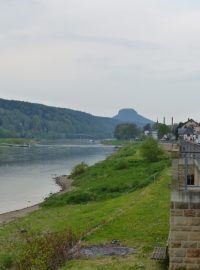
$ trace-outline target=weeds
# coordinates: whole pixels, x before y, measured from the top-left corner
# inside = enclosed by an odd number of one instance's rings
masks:
[[[82,162],[81,163],[76,165],[72,170],[71,175],[72,177],[77,176],[85,172],[88,167],[88,165],[86,163]]]
[[[26,235],[25,238],[26,242],[22,250],[19,255],[19,259],[16,264],[16,270],[53,270],[57,269],[62,265],[68,260],[72,258],[73,254],[72,249],[78,241],[78,237],[74,234],[72,230],[70,230],[66,233],[49,233],[45,235]]]

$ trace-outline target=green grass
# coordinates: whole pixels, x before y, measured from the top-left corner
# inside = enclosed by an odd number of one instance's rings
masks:
[[[110,217],[109,221],[101,226],[91,235],[85,239],[84,245],[88,245],[100,243],[108,243],[114,239],[120,240],[125,245],[136,247],[137,251],[137,255],[131,255],[124,258],[101,258],[90,260],[75,260],[68,263],[61,270],[74,269],[92,269],[108,269],[112,270],[119,269],[146,269],[150,270],[161,269],[167,269],[167,266],[151,261],[149,258],[154,246],[165,246],[168,237],[169,227],[169,190],[168,186],[170,179],[170,177],[165,170],[160,180],[147,187],[138,193],[133,193],[123,197],[125,200],[121,205],[117,213],[113,213]]]
[[[81,259],[68,262],[62,269],[86,270],[95,269],[99,270],[130,269],[141,269],[156,270],[167,269],[166,266],[153,262],[148,258],[155,245],[165,245],[168,236],[169,210],[169,196],[170,192],[168,186],[170,180],[169,169],[165,168],[170,165],[168,159],[163,157],[159,162],[153,163],[148,163],[140,157],[139,145],[131,145],[121,149],[105,161],[97,164],[88,169],[80,176],[76,177],[75,182],[76,190],[80,195],[90,191],[100,197],[92,198],[86,203],[79,203],[75,202],[72,204],[61,198],[69,198],[73,193],[57,198],[59,203],[56,202],[56,198],[49,199],[52,204],[47,205],[38,211],[30,214],[11,223],[0,227],[0,262],[8,263],[13,260],[17,260],[22,251],[26,249],[27,242],[27,238],[46,233],[63,233],[72,228],[75,233],[82,239],[82,245],[87,245],[103,243],[109,243],[114,239],[120,240],[124,245],[136,247],[137,254],[127,256],[126,258],[101,258],[90,260]],[[126,162],[120,166],[116,165],[121,159]],[[22,228],[28,231],[26,234],[19,233]],[[149,177],[154,174],[158,172],[157,177]],[[136,188],[132,184],[139,183]],[[112,188],[117,187],[117,191]]]
[[[33,143],[33,139],[25,138],[0,138],[0,145],[3,144],[26,144]]]
[[[119,146],[123,146],[129,143],[129,141],[125,140],[110,139],[106,140],[102,140],[101,143],[105,145],[110,145]]]
[[[112,155],[104,161],[100,162],[93,166],[85,169],[83,173],[74,177],[74,186],[77,188],[73,191],[58,197],[54,196],[50,197],[43,205],[47,207],[60,206],[67,204],[85,203],[93,201],[98,201],[117,197],[121,195],[141,188],[151,183],[167,165],[169,167],[169,158],[163,157],[157,162],[148,162],[141,158],[139,148],[140,150],[140,145],[130,144],[121,149],[116,153]]]

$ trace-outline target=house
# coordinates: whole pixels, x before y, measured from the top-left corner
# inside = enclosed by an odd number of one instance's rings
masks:
[[[200,124],[192,119],[188,119],[188,121],[182,124],[182,125],[179,129],[178,127],[178,132],[179,138],[185,140],[190,141],[194,141],[198,142],[200,139]]]

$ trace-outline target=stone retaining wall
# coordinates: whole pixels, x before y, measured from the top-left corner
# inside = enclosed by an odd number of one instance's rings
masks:
[[[170,270],[200,270],[200,193],[198,192],[172,191],[171,205],[170,230],[169,252],[170,264]]]

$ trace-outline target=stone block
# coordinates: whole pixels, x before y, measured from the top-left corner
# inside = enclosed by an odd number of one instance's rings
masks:
[[[200,257],[200,249],[194,248],[191,248],[187,249],[187,251],[186,256],[190,258],[196,258]]]
[[[187,270],[185,264],[177,263],[179,264],[175,263],[174,263],[170,264],[170,265],[169,269],[172,270],[181,270],[179,269],[183,270]]]
[[[183,216],[184,214],[184,210],[182,209],[172,209],[171,212],[171,216]]]
[[[199,232],[200,232],[200,226],[191,226],[192,230],[192,231]]]
[[[189,238],[188,240],[191,241],[200,241],[200,233],[198,232],[190,232],[188,239]]]
[[[181,247],[184,248],[198,248],[198,242],[196,241],[182,241],[181,243]]]
[[[200,209],[200,203],[190,203],[190,209]]]
[[[195,210],[196,214],[196,217],[200,217],[200,209],[196,210],[198,209]]]
[[[170,242],[170,248],[181,248],[181,241],[172,241],[174,242]]]
[[[200,268],[200,266],[197,264],[193,264],[195,265],[187,265],[187,266],[186,270],[199,270]]]
[[[184,263],[187,265],[192,264],[196,264],[196,259],[194,258],[186,258],[188,257],[184,258]]]
[[[177,209],[190,209],[190,203],[184,202],[175,202],[174,204],[174,208]]]
[[[191,240],[189,241],[194,241],[197,239],[189,239],[189,233],[187,232],[175,232],[171,231],[171,241],[186,241]],[[196,234],[196,232],[194,232],[190,234]],[[191,236],[195,237],[193,235]]]
[[[188,225],[190,220],[184,216],[185,217],[177,216],[175,217],[174,217],[173,221],[173,225],[176,226],[187,226]]]
[[[170,253],[172,257],[183,257],[183,259],[186,255],[186,249],[182,248],[174,248],[170,250]]]
[[[200,226],[200,217],[194,217],[192,218],[191,218],[189,223],[190,223],[191,226]]]
[[[173,263],[184,263],[184,260],[182,256],[182,258],[178,257],[172,257],[171,259],[170,257],[170,262]]]
[[[171,231],[177,231],[177,232],[179,231],[183,232],[184,231],[188,232],[192,230],[192,227],[190,226],[174,226],[172,224],[171,228]]]
[[[184,216],[189,217],[195,217],[196,215],[196,213],[194,209],[187,209],[189,210],[184,210]]]

